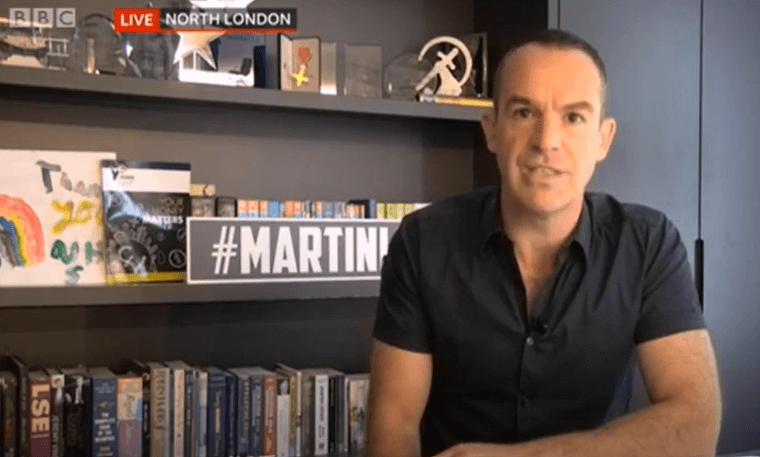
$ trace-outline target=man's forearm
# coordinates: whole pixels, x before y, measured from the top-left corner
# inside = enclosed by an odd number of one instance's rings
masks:
[[[595,430],[571,433],[513,445],[483,444],[472,443],[459,445],[440,455],[447,457],[471,456],[486,457],[603,457],[616,456],[655,457],[670,456],[699,457],[715,455],[720,424],[720,411],[708,411],[703,407],[692,406],[682,402],[668,401],[653,405],[621,418]]]
[[[392,425],[385,427],[379,425],[368,431],[367,452],[367,457],[420,457],[420,440],[418,428],[414,428],[400,427]]]

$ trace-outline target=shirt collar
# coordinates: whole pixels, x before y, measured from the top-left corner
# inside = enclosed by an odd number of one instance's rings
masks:
[[[501,190],[499,186],[496,186],[486,199],[481,218],[478,248],[481,252],[489,242],[496,237],[503,235],[500,220],[500,198]],[[573,232],[570,243],[578,244],[582,248],[587,259],[590,253],[592,237],[592,220],[589,205],[585,194],[580,219]]]

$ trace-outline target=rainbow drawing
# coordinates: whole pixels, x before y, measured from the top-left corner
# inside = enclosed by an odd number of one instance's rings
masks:
[[[45,257],[43,232],[40,221],[34,210],[21,199],[2,194],[0,194],[0,254],[13,265],[28,267],[42,263]]]

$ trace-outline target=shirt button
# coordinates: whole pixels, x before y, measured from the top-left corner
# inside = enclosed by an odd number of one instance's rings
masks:
[[[535,343],[533,338],[529,336],[526,340],[526,344],[529,346],[533,346]]]

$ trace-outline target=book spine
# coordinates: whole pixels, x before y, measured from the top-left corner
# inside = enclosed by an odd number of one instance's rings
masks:
[[[289,391],[289,409],[288,414],[289,431],[288,447],[290,457],[298,457],[297,447],[298,443],[296,438],[298,431],[297,423],[298,419],[297,400],[298,402],[298,392],[297,377],[295,373],[288,373]]]
[[[240,376],[238,379],[238,403],[237,407],[238,419],[237,455],[242,456],[249,455],[249,441],[251,425],[251,401],[250,378],[246,376]]]
[[[28,379],[28,368],[22,361],[15,357],[11,357],[13,361],[15,373],[17,376],[17,425],[17,448],[19,457],[25,457],[30,455],[30,451],[27,437],[29,432],[28,411],[29,404]]]
[[[303,429],[302,404],[303,392],[303,386],[302,381],[303,377],[301,372],[297,371],[295,376],[296,380],[296,387],[297,393],[296,400],[296,451],[293,455],[296,457],[302,457],[302,453],[303,443],[302,445]]]
[[[142,455],[142,399],[143,394],[141,377],[130,377],[117,378],[117,419],[118,437],[117,441],[119,457],[141,457]]]
[[[117,457],[116,403],[117,405],[116,378],[100,377],[92,377],[92,404],[90,408],[92,420],[92,432],[91,436],[92,452],[93,457]]]
[[[259,377],[251,378],[251,389],[252,393],[251,406],[251,410],[252,424],[250,438],[250,447],[251,455],[256,456],[261,456],[263,452],[262,438],[263,426],[263,378]]]
[[[349,403],[348,378],[343,374],[341,383],[342,397],[341,408],[341,412],[343,424],[342,433],[342,453],[349,453]]]
[[[227,384],[226,391],[227,395],[226,410],[226,418],[227,422],[226,435],[226,457],[235,457],[237,448],[237,417],[236,413],[237,407],[237,377],[231,374],[227,374]]]
[[[358,410],[357,415],[357,452],[362,453],[366,450],[366,432],[367,416],[366,416],[368,404],[368,380],[361,379],[358,384],[357,401]]]
[[[263,449],[262,456],[276,456],[277,421],[276,394],[276,375],[264,375],[264,412]]]
[[[198,408],[196,414],[196,436],[196,457],[207,457],[208,429],[208,373],[199,369],[196,373],[196,396],[198,400]]]
[[[330,376],[328,379],[328,453],[332,454],[336,452],[337,436],[337,431],[336,423],[337,419],[336,408],[336,376]]]
[[[290,396],[289,391],[285,393],[277,396],[277,436],[276,453],[277,457],[289,457],[290,444]]]
[[[142,424],[142,457],[151,457],[151,420],[150,416],[151,394],[151,378],[149,370],[144,370],[141,375],[142,381]]]
[[[358,410],[357,387],[357,380],[350,380],[347,382],[348,386],[349,431],[349,453],[354,454],[358,454],[358,443],[357,439],[358,421]]]
[[[172,369],[173,383],[173,443],[173,457],[184,457],[184,415],[185,393],[185,372],[181,369]]]
[[[64,398],[65,396],[65,444],[64,449],[66,457],[84,456],[89,455],[89,447],[87,443],[89,440],[89,423],[87,411],[90,409],[91,399],[91,380],[84,375],[79,374],[65,375]]]
[[[171,453],[172,430],[171,425],[171,374],[169,368],[151,368],[151,452],[150,457],[170,457]]]
[[[62,373],[50,374],[51,394],[51,431],[50,435],[51,439],[51,449],[50,453],[51,457],[63,457],[64,449],[64,404],[63,391],[65,378]]]
[[[28,375],[29,403],[28,413],[29,415],[29,439],[28,444],[30,452],[30,457],[50,457],[50,423],[51,419],[50,388],[49,376],[42,374],[33,372]]]
[[[328,420],[329,408],[329,392],[328,377],[325,375],[316,375],[314,381],[315,385],[314,389],[315,397],[315,444],[314,455],[328,455],[328,442],[329,424]]]
[[[186,368],[184,371],[184,385],[185,389],[184,396],[184,432],[184,451],[183,453],[184,457],[193,457],[193,453],[194,447],[193,438],[194,396],[195,398],[194,385],[194,371],[190,368]]]
[[[16,376],[9,372],[0,373],[0,387],[2,390],[2,443],[3,457],[16,457],[17,446],[16,445],[16,422],[17,400],[17,380]]]
[[[313,375],[304,375],[302,379],[302,456],[309,456],[313,455],[314,447],[314,406],[313,408],[314,388]]]
[[[224,457],[226,451],[225,447],[226,441],[225,433],[226,423],[226,377],[220,373],[217,372],[208,374],[208,391],[209,395],[208,404],[208,453],[209,457]]]

